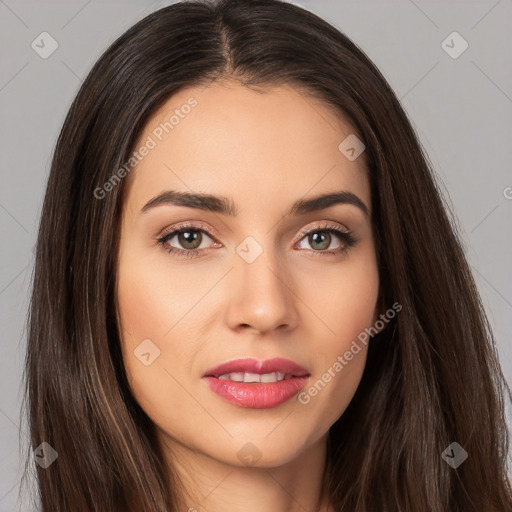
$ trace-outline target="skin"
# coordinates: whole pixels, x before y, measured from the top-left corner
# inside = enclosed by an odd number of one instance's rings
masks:
[[[321,498],[321,475],[325,464],[327,431],[344,412],[359,385],[366,359],[366,345],[307,405],[293,398],[277,407],[265,409],[243,408],[223,400],[209,389],[202,377],[208,368],[238,357],[270,358],[283,356],[309,369],[311,384],[317,381],[350,346],[359,333],[374,324],[382,310],[377,307],[379,280],[371,220],[356,206],[341,203],[319,211],[283,218],[293,201],[343,189],[356,194],[370,210],[371,196],[363,156],[350,162],[337,147],[354,130],[327,105],[288,86],[272,88],[261,94],[232,82],[210,86],[184,89],[170,98],[150,119],[134,147],[141,146],[154,129],[192,96],[199,102],[137,165],[126,178],[118,266],[117,301],[124,363],[133,395],[155,425],[159,443],[183,481],[184,500],[181,511],[330,511]],[[140,209],[153,197],[167,189],[208,193],[232,198],[240,212],[236,217],[176,205],[161,205],[143,214]],[[202,256],[189,259],[170,254],[156,242],[165,230],[184,221],[212,229],[214,238],[200,231]],[[299,235],[302,228],[315,229],[325,221],[352,232],[359,241],[344,254],[327,254],[314,246],[311,237]],[[234,251],[247,236],[253,236],[264,250],[250,265]],[[147,367],[134,354],[135,348],[147,338],[160,349],[160,355]],[[249,441],[261,456],[255,465],[248,466],[236,454]],[[333,233],[327,251],[346,244]],[[176,235],[167,244],[184,250],[183,240]]]

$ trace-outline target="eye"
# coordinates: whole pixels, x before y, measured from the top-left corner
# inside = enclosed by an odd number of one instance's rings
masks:
[[[323,224],[325,225],[315,227],[311,229],[306,229],[300,232],[301,237],[300,243],[303,239],[309,243],[312,248],[308,250],[315,256],[321,256],[327,254],[345,254],[349,249],[355,245],[358,241],[351,232],[342,229],[336,225],[328,224]],[[342,243],[332,249],[334,250],[324,250],[329,248],[333,240],[333,233]]]
[[[213,236],[207,229],[198,227],[193,225],[181,224],[168,232],[163,234],[157,241],[159,245],[163,246],[170,254],[174,254],[186,257],[192,257],[201,256],[202,251],[198,251],[198,249],[205,249],[200,247],[205,235],[208,239]],[[177,248],[167,243],[176,237],[178,242],[184,249]],[[221,244],[217,244],[219,247]]]

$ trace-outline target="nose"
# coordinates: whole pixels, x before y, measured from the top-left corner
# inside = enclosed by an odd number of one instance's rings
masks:
[[[227,312],[227,321],[230,328],[234,330],[251,329],[263,335],[277,329],[284,330],[294,329],[298,320],[297,303],[298,299],[293,290],[293,277],[290,271],[286,270],[285,263],[276,256],[275,251],[266,248],[254,261],[249,263],[235,252],[234,259],[234,268],[230,273],[228,286],[229,292],[229,300]]]

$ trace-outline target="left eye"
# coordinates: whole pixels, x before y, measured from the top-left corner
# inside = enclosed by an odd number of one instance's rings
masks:
[[[301,240],[307,241],[310,245],[313,244],[314,249],[323,250],[329,249],[330,244],[333,240],[332,232],[337,236],[338,240],[342,237],[337,231],[332,229],[320,230],[316,229],[316,230],[311,231],[302,238]],[[339,244],[338,246],[330,249],[335,249],[339,248]]]
[[[326,224],[326,225],[316,227],[312,229],[301,231],[301,240],[306,237],[309,244],[316,247],[313,249],[308,249],[308,251],[315,256],[321,256],[329,254],[342,255],[348,252],[350,248],[354,246],[358,241],[352,233],[352,232],[344,230],[335,225]],[[329,247],[332,240],[332,233],[343,243],[331,250],[327,250]]]

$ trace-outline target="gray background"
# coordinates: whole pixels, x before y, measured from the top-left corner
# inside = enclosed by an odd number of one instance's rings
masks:
[[[512,4],[510,0],[430,2],[417,0],[369,1],[301,0],[296,3],[329,20],[356,42],[378,66],[401,100],[438,174],[440,182],[460,221],[466,251],[498,342],[501,359],[507,379],[512,385],[512,347],[509,339],[512,326],[512,228],[512,133],[512,72],[510,54],[512,47]],[[131,25],[154,10],[172,2],[128,1],[0,1],[0,132],[1,177],[0,200],[1,252],[0,287],[1,354],[0,363],[0,512],[20,511],[17,501],[21,470],[18,438],[20,428],[22,444],[27,440],[26,423],[20,419],[21,377],[25,348],[24,326],[34,257],[32,253],[52,152],[65,115],[80,84],[92,65],[111,42]],[[30,45],[42,31],[48,31],[60,46],[48,59],[42,59]],[[470,46],[455,60],[446,53],[441,44],[454,31],[458,31]],[[23,511],[29,510],[24,500]],[[461,47],[455,40],[455,50]]]

